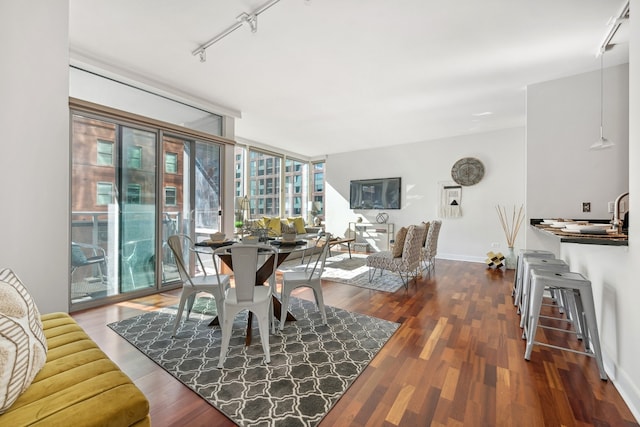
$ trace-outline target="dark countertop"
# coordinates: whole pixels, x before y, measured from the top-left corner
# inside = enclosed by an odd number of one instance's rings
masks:
[[[559,237],[561,243],[567,243],[590,244],[599,245],[622,246],[628,246],[628,236],[624,234],[618,234],[596,235],[584,234],[568,233],[561,231],[561,229],[551,227],[542,223],[543,219],[530,219],[530,225],[541,232],[552,234]],[[606,223],[610,220],[589,220],[593,223]],[[575,220],[579,222],[583,220]]]

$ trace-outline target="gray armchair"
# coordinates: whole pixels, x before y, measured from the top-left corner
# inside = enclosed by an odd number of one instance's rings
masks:
[[[421,249],[423,246],[424,236],[427,227],[423,226],[410,225],[408,228],[403,246],[402,254],[396,257],[392,251],[383,251],[369,255],[366,260],[366,264],[369,268],[369,281],[372,280],[377,269],[380,269],[380,274],[382,274],[382,270],[387,270],[395,273],[399,275],[403,281],[405,288],[408,288],[408,283],[410,279],[417,277],[420,268],[421,260]]]
[[[438,220],[431,221],[427,236],[424,247],[421,248],[421,260],[423,269],[427,270],[427,273],[430,277],[431,272],[435,272],[435,262],[436,260],[438,239],[442,221]]]

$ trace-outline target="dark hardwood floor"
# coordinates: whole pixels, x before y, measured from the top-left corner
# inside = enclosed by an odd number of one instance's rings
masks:
[[[523,359],[525,345],[511,295],[513,271],[490,271],[483,264],[438,260],[435,276],[410,283],[409,290],[402,289],[392,294],[331,282],[323,283],[325,304],[401,323],[397,332],[323,420],[320,426],[638,426],[612,382],[600,381],[594,358],[537,345],[529,362]],[[105,326],[108,323],[177,303],[177,291],[77,313],[73,316],[110,357],[133,379],[150,401],[152,424],[156,426],[233,426],[227,418]],[[576,339],[557,332],[540,332],[540,337],[557,343]],[[304,290],[295,295],[312,300],[311,291]]]

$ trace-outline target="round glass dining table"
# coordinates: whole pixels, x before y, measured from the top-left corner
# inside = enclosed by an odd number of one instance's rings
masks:
[[[256,273],[256,286],[261,286],[268,280],[273,269],[273,262],[276,262],[276,268],[280,265],[294,252],[302,252],[302,259],[304,259],[305,252],[316,248],[318,241],[317,239],[300,239],[293,242],[284,242],[278,238],[274,240],[270,240],[266,243],[272,246],[277,251],[277,255],[270,256],[260,267]],[[195,244],[198,247],[208,247],[213,249],[242,243],[236,241],[214,242],[206,240]],[[273,294],[273,307],[274,315],[279,321],[281,316],[281,301]],[[252,313],[249,312],[246,332],[245,345],[251,344],[252,319]],[[218,254],[220,260],[233,271],[233,264],[230,254]],[[296,321],[295,317],[287,310],[286,321]],[[210,326],[219,325],[219,320],[217,316],[209,323]]]

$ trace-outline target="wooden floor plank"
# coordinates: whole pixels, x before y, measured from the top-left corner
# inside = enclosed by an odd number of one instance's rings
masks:
[[[380,292],[332,282],[323,282],[324,304],[401,323],[401,327],[323,420],[319,426],[467,426],[486,425],[509,426],[639,426],[612,383],[600,381],[594,358],[549,348],[535,346],[530,362],[523,359],[525,345],[511,294],[513,271],[489,270],[484,264],[438,260],[435,273],[393,293]],[[178,293],[174,291],[72,314],[86,331],[135,382],[150,400],[153,427],[191,425],[233,426],[232,422],[109,329],[105,324],[178,303]],[[556,343],[569,343],[578,350],[582,343],[562,333],[543,331],[538,334],[540,339]],[[300,290],[295,296],[312,300],[314,295],[308,290]]]

